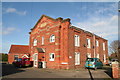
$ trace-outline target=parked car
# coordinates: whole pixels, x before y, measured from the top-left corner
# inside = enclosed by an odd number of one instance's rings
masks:
[[[87,58],[86,62],[85,63],[85,68],[92,68],[96,70],[98,68],[102,68],[103,67],[103,63],[101,62],[99,58]]]
[[[23,67],[32,66],[33,64],[33,62],[29,60],[31,59],[29,58],[18,58],[18,60],[14,61],[12,64],[17,67]]]
[[[111,65],[112,67],[112,62],[113,62],[117,61],[118,63],[118,59],[110,59],[112,60],[108,62],[110,67]]]

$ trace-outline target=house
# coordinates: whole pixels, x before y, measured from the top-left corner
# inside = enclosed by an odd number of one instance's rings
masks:
[[[107,57],[108,59],[108,41],[105,39],[92,33],[79,28],[72,25],[69,18],[68,19],[64,19],[60,17],[56,19],[54,19],[48,16],[44,15],[41,16],[41,17],[35,25],[31,30],[31,32],[29,32],[30,36],[29,48],[31,56],[30,59],[34,62],[33,64],[34,67],[38,67],[40,65],[37,63],[42,62],[43,68],[47,68],[62,69],[76,69],[82,67],[84,67],[85,62],[88,57],[96,58],[96,57],[101,59],[101,61],[105,64],[109,63],[108,62]]]
[[[11,64],[13,64],[11,63],[19,58],[23,58],[24,57],[29,58],[30,57],[29,50],[29,46],[27,45],[11,45],[8,55],[8,63]]]
[[[118,59],[118,54],[117,53],[113,53],[108,57],[111,59]]]

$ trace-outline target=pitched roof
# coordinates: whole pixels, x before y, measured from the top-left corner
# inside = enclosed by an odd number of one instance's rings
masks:
[[[60,17],[59,17],[55,19],[45,15],[42,15],[35,25],[31,30],[33,30],[43,17],[45,17],[54,21],[61,20],[61,22],[70,21],[70,19],[69,18],[65,19],[64,19]]]
[[[45,15],[42,15],[35,25],[31,30],[33,30],[43,17],[45,17],[54,21],[61,20],[61,22],[69,21],[70,23],[70,18],[64,19],[60,17],[59,17],[55,19]],[[95,34],[88,31],[82,29],[74,26],[70,26],[70,28],[73,28],[80,31],[81,30],[85,32],[86,33],[91,33],[89,34],[94,35],[105,40],[107,40]],[[28,33],[31,34],[31,32]]]
[[[39,53],[45,53],[45,50],[42,48],[37,48],[39,47],[36,48]]]
[[[82,29],[74,26],[71,26],[69,27],[75,29],[79,31],[84,31],[86,33],[91,33],[89,34],[94,35],[105,40],[107,40],[93,33]]]
[[[11,45],[11,47],[9,51],[9,53],[15,53],[28,54],[29,52],[29,46],[27,45]]]

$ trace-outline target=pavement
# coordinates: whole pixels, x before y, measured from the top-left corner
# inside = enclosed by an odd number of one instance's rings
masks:
[[[82,68],[75,70],[65,70],[61,69],[63,70],[57,69],[49,69],[45,68],[47,69],[37,68],[32,67],[24,68],[17,68],[12,65],[8,64],[2,64],[2,76],[3,80],[5,78],[82,78],[90,80],[102,79],[100,78],[107,80],[112,80],[111,75],[110,67],[106,67],[102,69],[93,70],[91,69],[80,69]]]

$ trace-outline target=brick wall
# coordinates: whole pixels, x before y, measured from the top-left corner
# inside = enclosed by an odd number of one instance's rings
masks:
[[[119,79],[120,77],[120,65],[119,67]]]
[[[119,64],[116,60],[116,62],[112,62],[112,74],[113,78],[120,78],[120,71]]]
[[[21,58],[25,55],[30,55],[28,54],[22,54],[18,53],[20,54],[14,53],[9,53],[8,56],[8,63],[11,64],[12,64],[12,63],[14,60],[14,55],[18,55],[18,58]]]
[[[33,55],[34,53],[38,53],[39,55],[39,59],[41,59],[40,56],[41,54],[44,55],[44,61],[48,62],[47,63],[46,66],[47,64],[47,68],[59,68],[60,64],[59,66],[60,62],[60,30],[59,19],[58,21],[54,21],[45,17],[43,17],[41,21],[39,21],[35,28],[31,31],[30,38],[30,46],[31,60],[33,60]],[[55,53],[55,61],[51,61],[48,59],[50,59],[49,55],[50,57],[50,53]],[[36,47],[45,49],[45,53],[39,53],[36,49]],[[55,42],[52,42],[51,44],[50,39],[50,37],[53,33],[55,36]],[[33,46],[33,43],[34,39],[37,39],[38,43],[37,42],[37,46]],[[47,25],[42,27],[42,26],[40,25],[45,23],[46,23],[47,23]],[[44,37],[44,43],[42,46],[42,37]],[[41,27],[37,27],[40,26],[41,26]]]
[[[106,57],[107,58],[108,54],[107,50],[108,50],[107,44],[107,40],[105,40],[99,37],[95,36],[95,40],[98,40],[99,42],[99,46],[97,47],[95,42],[94,44],[94,38],[92,34],[88,33],[86,33],[82,30],[80,31],[79,29],[79,31],[75,29],[69,29],[69,41],[68,39],[69,44],[68,42],[69,48],[69,53],[68,57],[71,56],[73,57],[71,58],[69,58],[69,67],[72,68],[77,68],[84,67],[85,63],[87,56],[86,58],[87,54],[87,53],[91,53],[91,57],[94,58],[94,50],[95,48],[95,57],[96,57],[98,52],[100,60],[104,63],[102,64],[107,64],[108,62],[106,59],[106,62],[103,61],[103,57],[105,53]],[[75,46],[74,39],[74,35],[79,35],[80,37],[80,46],[78,47]],[[79,52],[80,54],[80,65],[75,65],[75,52]],[[91,41],[91,45],[90,48],[87,48],[86,43],[87,45],[86,40],[88,37]],[[103,41],[105,44],[105,52],[103,49],[103,44],[102,46]],[[94,45],[94,48],[93,47]]]

